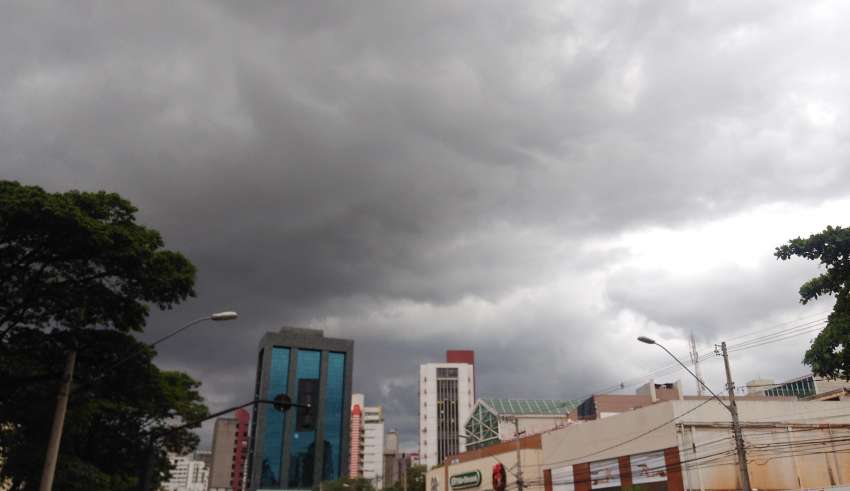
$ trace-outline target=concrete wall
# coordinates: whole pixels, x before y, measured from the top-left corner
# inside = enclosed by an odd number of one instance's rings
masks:
[[[524,416],[520,415],[518,417],[520,432],[524,432],[525,436],[541,433],[565,426],[567,422],[567,415],[539,416]],[[499,437],[502,442],[515,439],[515,426],[512,421],[499,421]]]
[[[682,469],[681,479],[685,489],[722,490],[739,488],[739,470],[731,436],[729,411],[715,401],[686,400],[660,403],[600,420],[584,422],[542,435],[544,468],[557,470],[567,465],[578,465],[665,449],[674,451],[681,462],[674,470]],[[815,488],[850,484],[850,401],[740,401],[738,407],[748,449],[749,469],[752,487],[761,490]]]
[[[664,402],[636,410],[611,416],[604,419],[583,422],[571,425],[563,429],[542,434],[542,442],[544,459],[547,466],[557,466],[563,463],[577,463],[595,461],[670,447],[674,447],[678,445],[675,427],[670,425],[640,437],[648,429],[660,425],[674,417],[674,402]],[[635,441],[623,444],[609,450],[604,449],[639,436]]]

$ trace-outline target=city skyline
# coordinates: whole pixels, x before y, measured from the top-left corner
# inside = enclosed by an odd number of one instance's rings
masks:
[[[663,341],[676,354],[686,354],[692,331],[701,354],[746,332],[822,319],[834,303],[828,297],[800,306],[798,287],[821,271],[815,262],[775,260],[774,247],[845,222],[850,214],[848,150],[850,69],[844,61],[850,40],[845,24],[850,5],[841,2],[713,3],[538,2],[533,3],[451,2],[250,5],[200,0],[186,4],[127,4],[9,3],[1,16],[0,166],[2,177],[52,190],[116,191],[138,207],[137,221],[161,232],[167,248],[180,251],[197,266],[196,297],[162,313],[153,308],[141,340],[151,342],[196,318],[223,310],[239,311],[239,319],[220,325],[204,325],[157,347],[156,365],[195,377],[211,413],[252,399],[258,338],[285,325],[308,326],[357,343],[353,388],[384,408],[386,428],[399,428],[403,449],[415,449],[418,429],[418,367],[455,346],[476,350],[477,397],[573,399],[595,390],[618,386],[671,363],[660,353],[634,341],[641,334]],[[812,334],[730,354],[737,383],[759,378],[792,379],[809,371],[801,362]],[[723,364],[710,355],[701,367],[708,386],[723,388]],[[199,430],[205,449],[212,445],[212,421]],[[657,381],[682,380],[688,393],[695,388],[679,371]]]

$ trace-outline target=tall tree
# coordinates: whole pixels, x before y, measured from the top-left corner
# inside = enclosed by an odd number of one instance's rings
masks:
[[[801,304],[805,304],[822,296],[829,295],[835,297],[835,302],[824,329],[818,334],[805,354],[803,362],[811,367],[813,373],[818,376],[850,380],[850,229],[846,228],[829,226],[824,230],[805,239],[799,237],[791,240],[786,244],[776,248],[775,255],[778,259],[788,260],[795,256],[811,260],[819,261],[824,270],[821,274],[805,282],[799,290]]]
[[[195,268],[182,254],[165,249],[160,233],[135,222],[136,207],[115,193],[73,191],[56,193],[10,181],[0,181],[0,459],[5,459],[0,475],[11,479],[16,489],[28,489],[37,485],[37,472],[44,460],[44,451],[65,352],[78,350],[75,389],[71,399],[55,483],[55,489],[122,489],[132,486],[135,476],[126,466],[136,469],[149,431],[160,431],[169,424],[193,421],[208,413],[197,390],[199,384],[183,373],[159,371],[151,362],[153,352],[127,334],[144,328],[151,304],[166,310],[194,295]],[[157,442],[158,470],[168,469],[163,450],[186,450],[194,447],[198,439],[187,431],[171,434]],[[133,353],[141,354],[115,368],[111,364]]]
[[[136,207],[115,193],[70,191],[62,193],[49,193],[36,186],[25,186],[13,181],[0,181],[0,341],[14,329],[25,328],[42,329],[51,326],[67,329],[110,327],[122,332],[143,330],[151,303],[164,310],[194,295],[195,268],[182,254],[164,249],[160,233],[135,223]]]
[[[52,366],[62,364],[68,343],[77,343],[79,350],[74,390],[70,401],[54,485],[54,489],[103,491],[134,489],[140,469],[147,455],[146,443],[150,435],[164,435],[156,441],[156,477],[169,469],[165,451],[183,453],[195,448],[199,439],[189,428],[174,432],[168,430],[177,424],[201,420],[208,413],[198,390],[199,383],[183,373],[162,371],[150,362],[154,351],[127,334],[111,330],[54,331],[16,330],[8,339],[18,347],[0,359],[0,377],[17,377],[48,372]],[[0,403],[0,448],[5,461],[0,472],[0,480],[7,477],[14,484],[12,489],[32,489],[38,484],[55,398],[56,380],[39,378],[8,393]]]
[[[412,465],[407,472],[407,487],[408,491],[425,491],[426,485],[427,467],[424,465]]]

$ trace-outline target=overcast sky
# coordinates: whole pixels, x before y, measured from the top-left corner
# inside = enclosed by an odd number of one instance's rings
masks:
[[[162,231],[168,247],[184,252],[198,267],[198,297],[169,312],[153,314],[144,339],[152,339],[212,310],[239,310],[238,322],[205,325],[163,344],[157,362],[200,378],[211,410],[251,399],[258,338],[285,325],[308,326],[355,340],[355,389],[384,407],[388,429],[398,427],[407,448],[416,449],[418,363],[443,360],[447,348],[475,349],[479,396],[569,398],[593,392],[671,363],[662,351],[634,340],[645,333],[684,355],[692,330],[702,351],[752,330],[799,324],[831,308],[830,298],[801,307],[798,286],[818,271],[815,263],[776,261],[773,247],[832,225],[850,225],[848,105],[848,2],[556,1],[388,2],[5,2],[0,19],[0,176],[57,190],[115,190],[138,205],[140,222]],[[759,376],[779,379],[799,375],[811,334],[732,354],[732,373],[739,383]],[[701,368],[711,385],[722,387],[722,363],[710,359]],[[663,382],[682,377],[688,392],[696,389],[682,372],[659,378]]]

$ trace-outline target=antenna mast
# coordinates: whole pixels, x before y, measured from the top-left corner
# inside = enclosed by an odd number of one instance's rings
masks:
[[[691,362],[694,367],[694,371],[698,379],[697,384],[697,392],[698,396],[702,396],[703,394],[702,378],[701,373],[699,366],[699,355],[696,348],[696,344],[694,336],[692,330],[689,338],[690,356]]]

